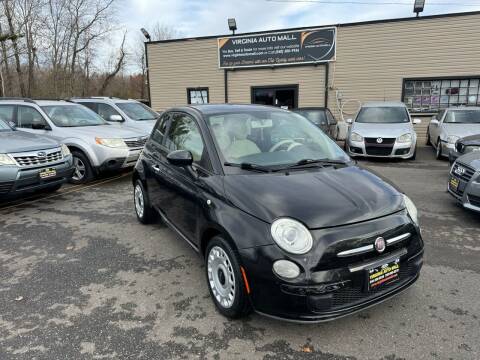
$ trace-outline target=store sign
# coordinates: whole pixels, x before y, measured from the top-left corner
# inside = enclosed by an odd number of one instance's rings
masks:
[[[234,68],[302,64],[321,63],[335,60],[336,48],[336,28],[323,28],[319,29],[312,29],[301,31],[292,31],[220,38],[218,40],[219,64],[219,68]]]

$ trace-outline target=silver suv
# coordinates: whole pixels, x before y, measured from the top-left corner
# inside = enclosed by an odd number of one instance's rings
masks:
[[[131,99],[126,100],[112,97],[92,97],[88,98],[73,98],[70,100],[79,103],[89,108],[101,116],[105,120],[109,122],[114,122],[121,125],[131,127],[150,134],[159,116],[159,114],[141,102]]]
[[[50,101],[40,100],[36,101],[25,99],[24,100],[2,101],[1,106],[5,108],[13,109],[15,115],[13,121],[18,129],[26,132],[44,135],[62,142],[67,145],[72,154],[75,167],[75,171],[70,182],[78,184],[86,182],[90,180],[101,171],[112,170],[134,166],[148,137],[146,133],[127,127],[119,127],[108,123],[92,111],[85,107],[78,104],[66,101]]]
[[[41,136],[18,131],[9,123],[14,118],[14,109],[1,105],[1,100],[0,105],[0,199],[6,197],[38,190],[49,191],[56,191],[69,179],[74,171],[72,157],[68,148],[58,141]]]

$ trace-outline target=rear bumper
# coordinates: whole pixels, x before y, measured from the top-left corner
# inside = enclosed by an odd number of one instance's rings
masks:
[[[68,181],[71,177],[74,171],[73,163],[71,157],[68,157],[65,161],[44,167],[26,169],[20,168],[10,168],[8,176],[2,176],[2,181],[0,181],[0,197],[6,197],[20,195],[24,193],[32,192],[59,185]],[[42,180],[39,175],[39,171],[46,168],[51,168],[56,170],[56,176]]]

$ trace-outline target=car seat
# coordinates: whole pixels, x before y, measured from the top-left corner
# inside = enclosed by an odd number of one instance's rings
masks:
[[[247,138],[249,134],[249,119],[248,115],[233,114],[235,115],[229,115],[226,120],[227,132],[231,139],[231,143],[225,150],[225,154],[227,158],[239,158],[254,154],[262,153],[261,151],[255,143]]]

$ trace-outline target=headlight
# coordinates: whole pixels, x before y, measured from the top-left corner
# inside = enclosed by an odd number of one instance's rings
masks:
[[[361,142],[365,139],[362,136],[354,132],[352,132],[350,136],[350,140],[356,142]]]
[[[17,165],[15,161],[10,155],[6,154],[0,154],[0,166],[6,166],[13,165]]]
[[[126,148],[127,146],[123,139],[117,138],[100,138],[96,137],[95,139],[97,144],[103,145],[108,147],[117,148]]]
[[[68,147],[64,144],[62,144],[61,147],[62,156],[65,157],[69,156],[71,153]]]
[[[412,141],[412,135],[410,133],[406,133],[408,134],[401,135],[397,140],[398,143],[408,143]]]
[[[460,137],[456,136],[451,135],[453,136],[448,136],[447,139],[447,143],[451,144],[455,144],[459,138]]]
[[[294,254],[304,254],[311,250],[313,244],[313,240],[311,234],[307,228],[299,222],[295,220],[287,218],[282,218],[272,222],[271,230],[272,237],[279,247],[288,252]]]
[[[419,226],[418,219],[418,212],[416,207],[412,201],[408,196],[404,195],[404,203],[408,213],[411,218],[416,225]]]

